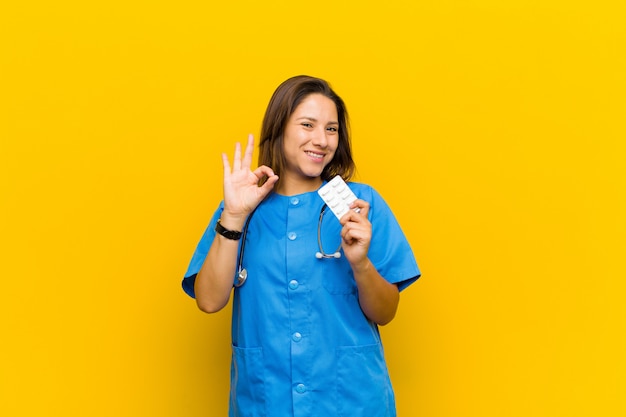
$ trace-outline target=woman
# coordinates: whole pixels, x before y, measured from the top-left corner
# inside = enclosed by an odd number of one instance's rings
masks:
[[[297,76],[287,80],[278,87],[270,101],[263,121],[258,168],[250,170],[254,143],[251,135],[242,156],[241,146],[237,143],[232,167],[224,153],[224,196],[196,250],[183,281],[183,287],[204,312],[215,312],[224,308],[233,292],[230,416],[395,416],[395,401],[384,358],[378,327],[393,320],[399,301],[399,292],[419,278],[420,273],[408,243],[390,209],[376,191],[364,184],[348,183],[358,198],[351,206],[351,210],[338,221],[316,191],[338,174],[348,182],[354,171],[346,111],[343,101],[324,80],[306,76]],[[240,269],[245,269],[248,278],[241,285]]]

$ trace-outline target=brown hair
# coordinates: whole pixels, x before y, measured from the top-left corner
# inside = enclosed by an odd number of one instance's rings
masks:
[[[337,109],[338,123],[338,145],[334,157],[324,169],[321,175],[322,180],[329,180],[338,174],[347,182],[355,172],[355,165],[352,157],[348,115],[344,102],[332,89],[328,83],[321,79],[303,75],[288,78],[276,89],[267,107],[263,121],[260,139],[258,165],[267,165],[280,177],[286,164],[283,148],[284,144],[283,140],[285,128],[289,118],[303,99],[312,94],[321,94],[330,99],[335,103]]]

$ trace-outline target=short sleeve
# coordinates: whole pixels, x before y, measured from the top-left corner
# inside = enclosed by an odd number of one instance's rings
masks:
[[[194,287],[196,275],[200,270],[211,246],[215,236],[215,226],[223,210],[223,202],[221,202],[219,206],[212,216],[211,220],[199,242],[193,255],[183,279],[182,283],[182,287],[186,294],[195,299]]]
[[[406,288],[422,276],[409,243],[391,209],[378,192],[369,186],[362,185],[354,190],[358,197],[370,203],[369,219],[372,224],[372,238],[368,255],[371,261],[381,275],[388,281],[397,285],[400,291]]]

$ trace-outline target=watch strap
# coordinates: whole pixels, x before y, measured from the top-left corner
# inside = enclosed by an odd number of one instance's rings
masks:
[[[215,227],[215,231],[226,238],[232,240],[238,240],[241,238],[242,232],[240,231],[235,231],[227,229],[222,226],[220,222],[221,219],[218,219],[218,220]]]

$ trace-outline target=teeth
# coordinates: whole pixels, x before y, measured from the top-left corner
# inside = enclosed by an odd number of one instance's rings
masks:
[[[319,154],[312,152],[307,151],[306,153],[311,156],[317,158],[323,158],[324,156],[323,154]]]

